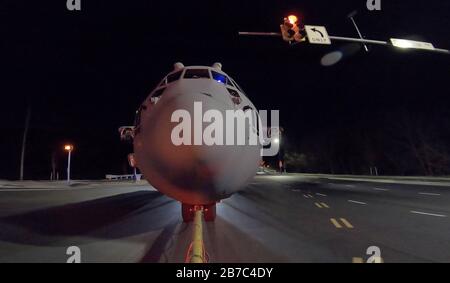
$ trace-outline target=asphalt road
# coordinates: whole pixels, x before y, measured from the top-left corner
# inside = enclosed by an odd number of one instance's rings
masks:
[[[450,262],[450,187],[444,183],[408,184],[345,179],[341,180],[319,176],[299,175],[256,176],[244,190],[218,204],[216,222],[204,224],[204,242],[211,262],[366,262],[374,253],[367,254],[368,247],[374,246],[381,252],[375,260],[386,262]],[[184,262],[192,233],[192,225],[182,223],[179,204],[144,184],[95,182],[80,182],[68,187],[62,183],[50,183],[40,182],[18,183],[0,182],[0,262],[65,262],[69,256],[66,252],[69,246],[80,247],[82,262]]]

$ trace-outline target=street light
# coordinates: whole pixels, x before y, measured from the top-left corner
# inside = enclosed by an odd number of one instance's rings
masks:
[[[73,145],[68,144],[64,146],[64,150],[68,152],[68,157],[67,174],[67,183],[70,184],[70,175],[71,159],[71,153],[73,150]]]
[[[391,38],[390,40],[392,45],[395,47],[407,49],[418,49],[433,50],[435,49],[432,43],[411,40]]]

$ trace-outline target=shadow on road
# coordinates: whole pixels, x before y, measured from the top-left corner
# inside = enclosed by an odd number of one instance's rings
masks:
[[[140,260],[141,263],[170,262],[182,262],[183,257],[184,253],[180,254],[179,259],[173,260],[170,255],[167,254],[167,251],[172,249],[176,245],[181,243],[174,243],[174,236],[178,237],[181,235],[184,240],[189,240],[191,233],[189,228],[191,224],[181,222],[175,218],[170,224],[166,226],[156,239],[155,239],[146,253]],[[177,228],[179,224],[181,225],[178,230]],[[180,247],[187,247],[187,244]]]
[[[39,245],[63,245],[66,237],[83,237],[82,242],[94,241],[95,238],[112,239],[125,237],[162,229],[174,221],[175,216],[179,218],[179,207],[176,202],[162,195],[158,192],[148,191],[138,191],[77,203],[43,209],[17,215],[0,218],[0,241]]]

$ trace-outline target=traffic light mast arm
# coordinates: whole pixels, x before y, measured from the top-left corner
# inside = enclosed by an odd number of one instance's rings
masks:
[[[330,35],[329,38],[333,41],[340,41],[349,42],[362,43],[378,45],[391,46],[393,46],[390,42],[386,41],[367,39],[353,38],[349,37],[333,36]],[[250,36],[269,36],[282,37],[281,33],[273,32],[239,32],[239,35]],[[439,53],[448,54],[450,55],[450,50],[438,48],[431,49],[425,50],[426,51],[430,51]]]
[[[364,39],[346,37],[334,36],[329,36],[330,39],[338,41],[345,41],[350,42],[365,43],[383,45],[389,45],[389,43],[385,41],[374,40]],[[281,33],[273,32],[239,32],[239,35],[258,36],[273,36],[278,37],[282,36]]]
[[[433,51],[440,53],[442,53],[450,55],[450,50],[438,48],[434,48],[436,49]]]
[[[273,36],[280,37],[282,36],[281,33],[273,32],[239,32],[239,35],[243,35],[260,36]]]
[[[333,41],[338,41],[353,42],[358,43],[373,44],[378,45],[393,46],[390,42],[386,41],[374,40],[368,39],[352,38],[348,37],[332,36],[330,34],[329,38]],[[433,48],[435,49],[428,49],[425,51],[437,52],[439,53],[450,54],[450,50],[438,48]],[[418,49],[416,48],[411,48],[414,49]]]
[[[381,45],[390,45],[387,41],[373,40],[368,39],[352,38],[348,37],[332,36],[330,34],[329,38],[332,40],[337,41],[342,41],[359,43],[363,43]]]

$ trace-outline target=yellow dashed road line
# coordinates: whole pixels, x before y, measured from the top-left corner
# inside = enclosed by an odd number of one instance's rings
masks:
[[[340,224],[339,221],[334,218],[330,218],[330,220],[335,227],[339,229],[339,228],[343,228],[343,226],[344,225],[346,228],[353,229],[354,227],[349,221],[344,218],[339,218],[339,219],[343,224],[343,225]]]
[[[315,205],[319,208],[322,208],[322,206],[318,203],[316,201]]]
[[[359,257],[353,257],[352,259],[352,263],[364,263],[363,258]]]
[[[353,225],[351,224],[344,218],[340,218],[340,219],[344,224],[347,228],[351,229],[355,227],[351,226]]]
[[[320,203],[323,207],[328,208],[330,207],[325,203],[322,202]]]
[[[334,218],[330,218],[330,220],[335,227],[339,229],[343,227],[339,224],[339,222]]]

